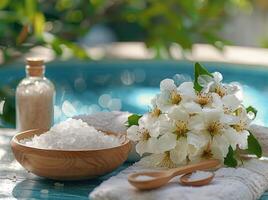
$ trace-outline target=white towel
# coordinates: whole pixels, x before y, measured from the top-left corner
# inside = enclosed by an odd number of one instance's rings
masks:
[[[127,176],[131,173],[140,171],[153,170],[145,167],[143,161],[138,162],[111,178],[104,182],[89,195],[90,200],[179,200],[249,200],[253,200],[259,198],[268,188],[268,162],[253,159],[244,163],[244,167],[234,168],[221,168],[215,172],[215,177],[212,183],[206,186],[200,187],[191,187],[183,186],[178,183],[178,177],[174,178],[169,184],[161,188],[154,190],[141,192],[137,190],[127,182]],[[102,114],[100,113],[96,115],[79,117],[90,124],[104,130],[122,133],[124,133],[126,129],[123,124],[126,120],[129,113],[112,112],[108,114]],[[268,129],[264,127],[253,125],[251,130],[263,145],[264,155],[268,155]]]
[[[121,172],[117,175],[105,181],[88,196],[92,200],[253,200],[259,198],[268,188],[268,162],[253,159],[245,163],[244,167],[236,168],[221,168],[215,172],[215,177],[212,182],[208,185],[200,187],[195,187],[183,186],[178,183],[178,177],[175,178],[167,185],[158,189],[147,191],[139,191],[129,184],[126,177],[131,173],[142,171],[150,171],[153,169],[146,169],[139,162]]]

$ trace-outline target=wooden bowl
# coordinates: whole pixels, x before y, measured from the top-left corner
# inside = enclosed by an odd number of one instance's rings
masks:
[[[43,149],[30,147],[18,142],[23,139],[31,138],[35,135],[39,135],[45,132],[40,130],[30,130],[23,132],[19,133],[13,137],[11,141],[11,145],[14,155],[16,159],[24,168],[33,173],[39,176],[59,180],[77,180],[88,179],[102,175],[112,171],[118,167],[126,160],[131,149],[131,144],[129,140],[125,136],[121,135],[116,137],[123,137],[122,143],[118,146],[112,148],[91,150],[57,150]],[[112,134],[115,135],[117,134],[105,132],[108,134]]]

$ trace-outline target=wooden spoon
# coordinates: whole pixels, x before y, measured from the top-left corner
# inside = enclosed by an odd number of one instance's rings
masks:
[[[136,173],[129,175],[128,180],[130,184],[137,188],[141,190],[146,190],[158,188],[166,184],[174,177],[182,174],[186,174],[191,173],[198,170],[204,170],[217,167],[221,164],[219,160],[215,159],[210,159],[212,160],[201,161],[200,163],[192,164],[185,166],[168,170],[167,171],[151,172],[142,172]],[[142,176],[146,178],[147,179],[141,179],[137,178],[140,176],[141,178]]]
[[[188,186],[201,186],[209,184],[213,179],[215,175],[213,172],[210,172],[210,175],[207,177],[202,179],[194,180],[189,180],[189,176],[190,177],[192,173],[189,173],[184,175],[180,177],[180,180],[181,184]]]

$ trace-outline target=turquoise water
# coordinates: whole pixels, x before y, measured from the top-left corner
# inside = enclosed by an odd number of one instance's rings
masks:
[[[193,76],[193,63],[189,62],[163,61],[105,61],[101,62],[76,62],[54,63],[48,64],[46,75],[55,83],[57,91],[55,120],[58,121],[62,120],[71,115],[94,113],[100,111],[119,110],[141,113],[148,112],[150,100],[155,94],[159,92],[159,84],[162,79],[167,78],[174,78],[178,83],[186,80],[190,80]],[[268,125],[268,68],[251,66],[215,63],[207,63],[206,66],[212,71],[220,71],[224,76],[224,82],[239,82],[243,88],[244,92],[244,105],[252,105],[259,110],[256,123],[264,125]],[[1,78],[0,82],[2,86],[20,79],[24,76],[24,71],[23,67],[15,66],[10,66],[0,69],[0,74]],[[62,103],[67,100],[76,110],[71,109],[70,106],[65,106],[62,113]]]

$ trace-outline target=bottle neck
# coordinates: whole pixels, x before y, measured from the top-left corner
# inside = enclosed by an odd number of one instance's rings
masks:
[[[25,70],[26,72],[26,77],[38,77],[43,78],[45,74],[45,66],[33,66],[35,67],[27,65]]]

